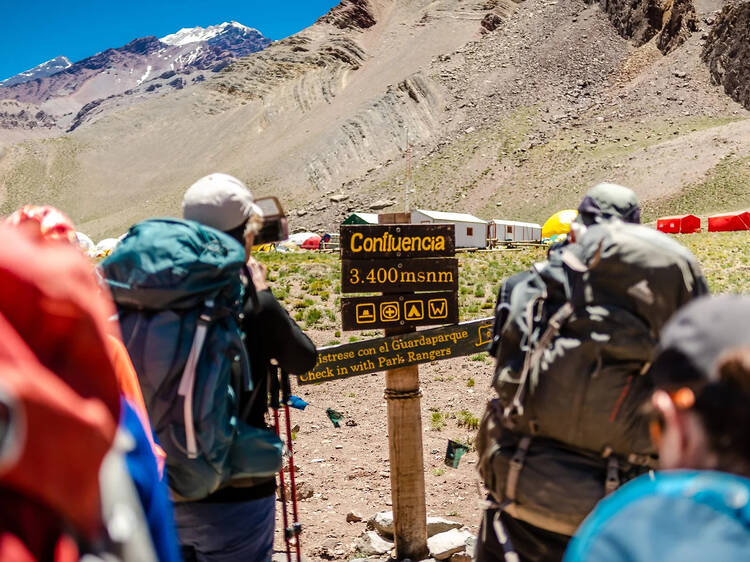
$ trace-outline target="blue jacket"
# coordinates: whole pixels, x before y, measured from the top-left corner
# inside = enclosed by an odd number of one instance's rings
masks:
[[[135,447],[126,454],[126,463],[138,493],[148,524],[154,548],[160,562],[177,562],[181,560],[172,507],[166,482],[160,478],[155,458],[141,422],[133,407],[125,398],[121,398],[121,415],[120,424],[125,427],[135,440]]]
[[[726,473],[707,471],[667,471],[638,477],[601,502],[583,523],[569,545],[563,562],[688,562],[695,561],[724,562],[750,560],[750,479]]]

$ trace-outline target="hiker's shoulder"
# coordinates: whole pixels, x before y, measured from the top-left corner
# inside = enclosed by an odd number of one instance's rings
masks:
[[[695,559],[696,555],[711,555],[719,551],[728,553],[739,552],[750,555],[750,480],[731,474],[709,471],[667,471],[636,478],[602,501],[582,525],[571,543],[565,562],[581,560],[656,560],[665,561]],[[706,539],[707,533],[711,535],[711,540]]]

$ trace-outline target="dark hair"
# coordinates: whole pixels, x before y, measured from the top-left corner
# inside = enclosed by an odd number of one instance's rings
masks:
[[[731,472],[750,476],[750,347],[734,348],[722,355],[717,362],[718,380],[707,385],[698,393],[694,409],[700,416],[707,433],[711,448],[719,458],[719,469]]]
[[[244,246],[245,242],[244,241],[244,236],[246,225],[245,221],[236,227],[228,231],[224,233],[232,237]]]

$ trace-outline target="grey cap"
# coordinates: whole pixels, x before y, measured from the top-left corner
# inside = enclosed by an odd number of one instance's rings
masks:
[[[254,205],[252,194],[245,184],[231,175],[220,173],[213,173],[198,180],[188,188],[184,195],[182,205],[183,217],[188,220],[192,220],[225,232],[235,229],[244,223],[254,214],[260,214],[259,209]]]
[[[750,317],[750,297],[737,295],[705,296],[693,301],[678,311],[669,321],[662,332],[659,345],[657,350],[658,354],[649,371],[657,387],[697,383],[714,382],[716,377],[716,362],[724,352],[736,348],[750,345],[750,333],[748,321]]]
[[[577,220],[589,225],[595,222],[600,218],[618,218],[626,222],[640,223],[640,208],[637,197],[631,189],[617,184],[609,183],[599,183],[588,191],[578,208],[579,214]]]

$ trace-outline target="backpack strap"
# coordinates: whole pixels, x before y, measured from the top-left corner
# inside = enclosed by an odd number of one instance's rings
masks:
[[[522,416],[524,412],[523,402],[530,371],[534,367],[535,378],[538,376],[538,367],[541,357],[553,338],[557,336],[563,323],[573,314],[573,305],[567,301],[548,321],[546,330],[535,344],[532,349],[526,352],[523,368],[515,394],[511,403],[504,411],[504,417],[511,419],[515,416]],[[527,321],[532,322],[531,314],[536,300],[530,302],[527,308]]]
[[[605,484],[605,495],[609,495],[619,488],[621,483],[619,475],[619,470],[620,468],[618,458],[614,455],[610,455],[607,460],[607,472]]]
[[[197,367],[212,317],[215,304],[214,299],[206,299],[205,304],[206,308],[199,317],[191,348],[178,389],[178,395],[184,396],[183,415],[185,429],[187,456],[191,459],[198,458],[198,453],[193,414],[193,399],[196,371]]]
[[[506,486],[505,497],[511,502],[515,502],[517,489],[520,473],[525,461],[531,441],[531,436],[522,437],[514,454],[510,462],[508,474],[506,482]]]

